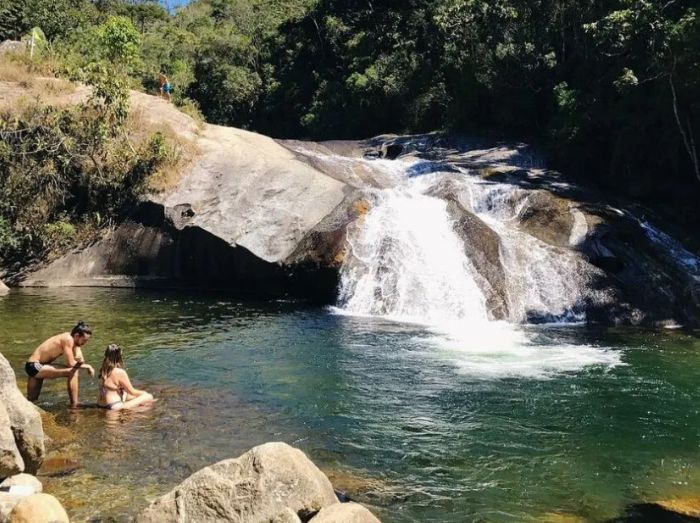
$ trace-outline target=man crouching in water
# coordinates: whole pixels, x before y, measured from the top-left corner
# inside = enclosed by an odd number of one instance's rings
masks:
[[[29,358],[25,365],[25,370],[29,377],[27,385],[27,396],[30,401],[36,401],[40,394],[44,379],[66,378],[67,382],[71,408],[77,408],[79,404],[79,369],[88,370],[90,376],[94,376],[94,370],[92,366],[85,364],[81,349],[90,339],[92,333],[90,328],[81,320],[71,331],[53,336],[37,347]],[[51,364],[63,354],[67,367],[57,368]]]

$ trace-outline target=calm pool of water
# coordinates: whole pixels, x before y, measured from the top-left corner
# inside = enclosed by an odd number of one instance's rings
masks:
[[[63,382],[47,383],[39,403],[76,436],[55,453],[77,461],[77,469],[59,477],[43,476],[46,489],[62,498],[74,520],[124,520],[202,466],[236,455],[259,443],[278,439],[300,447],[356,499],[370,505],[384,521],[536,521],[548,513],[573,514],[595,522],[618,515],[628,503],[697,494],[700,490],[700,340],[690,333],[568,327],[531,327],[515,334],[505,327],[489,336],[483,351],[460,338],[409,325],[343,315],[290,303],[250,304],[223,296],[99,289],[19,290],[0,300],[0,349],[16,370],[21,388],[25,385],[22,363],[37,343],[84,318],[96,332],[83,353],[96,368],[107,342],[125,346],[129,372],[135,385],[153,391],[160,400],[149,411],[116,414],[90,408],[68,412]],[[82,401],[96,401],[97,383],[84,378],[81,390]],[[512,336],[527,338],[514,344]]]

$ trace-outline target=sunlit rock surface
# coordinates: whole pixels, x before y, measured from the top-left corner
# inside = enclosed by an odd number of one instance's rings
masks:
[[[188,478],[170,492],[153,502],[137,519],[138,523],[163,523],[181,521],[229,521],[238,523],[268,521],[294,521],[294,515],[305,521],[325,507],[338,503],[332,486],[324,474],[307,458],[303,452],[284,443],[274,442],[255,447],[238,458],[225,460],[200,470]]]

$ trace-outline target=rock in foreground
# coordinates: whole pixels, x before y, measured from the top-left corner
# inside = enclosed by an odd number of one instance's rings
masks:
[[[368,509],[361,505],[353,502],[336,504],[326,507],[319,512],[316,516],[311,519],[311,523],[379,523],[379,521]]]
[[[0,353],[0,410],[6,413],[0,412],[0,425],[7,427],[7,423],[2,423],[2,419],[9,419],[9,425],[18,452],[23,462],[23,467],[10,473],[0,474],[9,476],[19,472],[26,472],[34,474],[38,471],[43,461],[45,453],[43,428],[39,411],[22,394],[17,387],[15,375],[8,361]],[[7,432],[3,438],[0,426],[0,446],[9,444]]]
[[[12,476],[19,473],[24,470],[24,461],[18,450],[11,428],[10,420],[4,405],[0,403],[0,478]]]
[[[190,521],[203,522],[249,522],[290,521],[293,512],[302,521],[307,521],[322,509],[338,503],[332,485],[325,475],[307,458],[303,452],[284,443],[272,442],[253,448],[238,458],[225,460],[200,470],[188,478],[170,492],[152,503],[136,520],[140,523],[160,523]]]
[[[55,497],[42,493],[29,495],[19,501],[12,511],[9,518],[9,523],[69,523],[69,519],[65,510],[61,504]]]
[[[5,295],[5,294],[9,293],[9,289],[0,279],[0,296]]]

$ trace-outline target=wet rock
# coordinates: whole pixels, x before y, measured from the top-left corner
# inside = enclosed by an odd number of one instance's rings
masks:
[[[182,521],[230,521],[241,522],[268,521],[290,510],[304,521],[324,507],[338,503],[331,484],[325,476],[301,451],[283,443],[268,443],[252,449],[238,458],[226,460],[200,470],[188,478],[169,493],[154,501],[136,520],[140,523],[154,523]]]
[[[347,227],[352,222],[361,218],[369,211],[370,205],[368,201],[362,197],[361,192],[353,192],[332,212],[314,227],[312,231],[301,240],[296,250],[285,260],[285,264],[290,265],[316,264],[320,267],[338,268],[344,260],[347,253],[345,245]]]
[[[38,493],[22,498],[15,506],[9,516],[9,523],[69,523],[69,519],[65,510],[56,498],[48,494]]]
[[[387,144],[383,144],[380,150],[380,157],[391,160],[398,158],[404,151],[403,145],[396,143],[389,143]]]
[[[505,273],[500,261],[501,242],[499,236],[471,211],[469,204],[461,197],[464,191],[457,183],[444,182],[431,190],[430,195],[444,199],[448,201],[448,211],[455,221],[453,226],[463,241],[465,253],[482,279],[478,282],[486,298],[486,305],[492,319],[507,319],[509,313],[508,309]]]
[[[45,456],[44,436],[40,414],[33,404],[28,401],[17,388],[15,374],[8,361],[0,353],[0,405],[4,406],[8,416],[11,429],[18,450],[24,462],[24,472],[35,473],[40,467]]]
[[[31,475],[23,473],[22,473],[6,478],[4,481],[0,482],[0,487],[22,486],[31,489],[33,493],[41,493],[43,489],[42,483],[35,477]]]
[[[344,470],[333,469],[324,471],[336,490],[336,494],[341,502],[352,501],[355,496],[360,495],[365,496],[382,497],[383,494],[392,493],[394,487],[386,482],[376,478],[365,475],[361,473]]]
[[[519,227],[531,235],[550,245],[561,247],[569,247],[574,218],[570,210],[569,202],[546,191],[536,190],[527,195],[523,200],[521,209],[517,216]]]
[[[0,279],[0,297],[9,293],[9,289]]]
[[[348,502],[323,508],[318,514],[311,519],[311,523],[379,523],[380,520],[375,517],[368,509],[361,505],[353,502]]]
[[[465,253],[483,279],[479,283],[486,297],[486,304],[491,318],[499,320],[507,318],[509,313],[507,299],[506,282],[505,273],[500,262],[500,254],[501,242],[497,234],[475,215],[465,209],[455,202],[451,202],[448,206],[448,212],[457,217],[455,227],[458,233],[463,240],[465,248]]]

